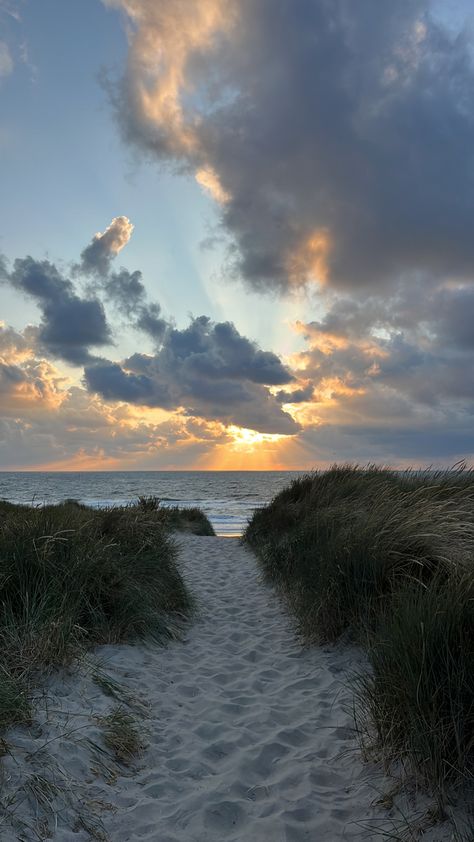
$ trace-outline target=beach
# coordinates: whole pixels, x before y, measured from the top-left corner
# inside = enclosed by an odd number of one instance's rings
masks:
[[[466,0],[100,0],[85,2],[0,0],[1,186],[0,237],[0,842],[474,842],[474,107],[474,5]]]
[[[10,753],[2,758],[2,800],[4,808],[1,838],[6,842],[52,838],[63,842],[156,840],[171,842],[300,842],[304,840],[381,840],[397,819],[397,810],[387,811],[374,803],[390,786],[377,765],[362,762],[354,732],[348,680],[357,668],[366,667],[364,652],[353,646],[303,647],[273,590],[261,581],[254,555],[235,539],[180,535],[178,565],[197,602],[197,615],[181,639],[162,647],[144,644],[101,646],[77,669],[53,673],[36,699],[33,727],[12,730],[6,735]],[[138,722],[144,750],[129,765],[117,764],[104,748],[100,724],[118,697]],[[425,833],[424,840],[450,838],[438,827],[435,834]]]

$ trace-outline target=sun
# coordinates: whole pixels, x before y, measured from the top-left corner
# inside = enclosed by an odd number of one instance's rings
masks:
[[[263,433],[250,429],[232,425],[228,427],[228,432],[232,438],[231,445],[233,449],[242,450],[253,450],[265,443],[273,443],[278,442],[287,437],[279,434],[271,434]]]
[[[306,460],[306,455],[302,451],[295,435],[262,433],[255,430],[234,425],[229,425],[226,429],[226,437],[202,457],[197,467],[203,470],[218,470],[239,471],[243,470],[270,471],[279,471],[293,468]]]

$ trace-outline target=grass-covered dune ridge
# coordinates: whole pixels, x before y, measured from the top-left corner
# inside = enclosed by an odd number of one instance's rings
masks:
[[[323,473],[314,473],[295,480],[266,507],[255,512],[244,536],[257,553],[265,576],[276,585],[289,604],[303,635],[311,641],[335,640],[349,633],[367,646],[373,671],[360,679],[358,686],[359,715],[369,720],[385,757],[402,759],[441,795],[448,785],[474,781],[474,474],[469,470],[397,473],[386,469],[340,466]]]
[[[152,498],[142,498],[137,504],[119,508],[92,509],[71,500],[58,505],[32,507],[0,502],[0,727],[28,717],[28,689],[39,670],[66,663],[86,649],[99,644],[146,638],[163,641],[177,634],[182,620],[190,615],[193,603],[176,565],[177,549],[170,530],[181,525],[178,511],[168,515]],[[194,522],[202,529],[207,520],[194,514]],[[185,514],[185,527],[189,525],[189,516]]]

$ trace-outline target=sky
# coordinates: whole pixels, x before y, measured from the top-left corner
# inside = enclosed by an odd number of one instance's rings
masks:
[[[311,469],[346,461],[404,467],[472,462],[474,451],[474,211],[473,12],[465,0],[174,0],[0,0],[0,470]]]

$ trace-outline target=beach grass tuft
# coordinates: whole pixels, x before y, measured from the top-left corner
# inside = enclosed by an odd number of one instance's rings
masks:
[[[416,767],[418,775],[426,785],[434,790],[442,805],[452,785],[474,785],[474,576],[463,573],[444,579],[437,579],[426,589],[409,586],[396,593],[369,640],[369,654],[372,670],[356,680],[356,691],[366,729],[375,726],[378,743],[383,753],[388,753],[387,761],[401,759]]]
[[[101,719],[100,724],[102,728],[104,742],[106,746],[112,753],[115,759],[122,764],[127,765],[140,755],[144,748],[144,744],[137,721],[124,707],[117,705],[111,711],[111,712]]]
[[[357,679],[356,690],[360,730],[373,734],[385,759],[403,761],[404,768],[433,791],[442,803],[449,788],[474,785],[474,474],[461,465],[453,471],[397,472],[382,468],[345,465],[297,478],[267,506],[255,512],[243,537],[257,553],[265,577],[277,587],[296,619],[300,633],[311,642],[352,638],[366,646],[372,670]]]
[[[6,727],[15,724],[27,724],[31,719],[31,711],[26,692],[20,681],[16,679],[5,669],[0,669],[0,732]],[[0,749],[0,756],[4,753]]]
[[[28,690],[38,674],[46,669],[69,663],[86,650],[97,645],[148,638],[161,643],[179,635],[182,624],[192,613],[193,601],[176,566],[177,546],[172,533],[179,523],[179,516],[169,518],[160,508],[138,502],[128,506],[105,509],[92,509],[72,499],[58,505],[26,506],[0,501],[0,728],[29,719]]]
[[[215,534],[213,527],[204,513],[199,508],[193,507],[186,508],[172,507],[164,507],[161,509],[164,522],[170,529],[186,532],[202,536],[214,536]]]
[[[215,536],[215,532],[209,520],[202,510],[196,507],[163,506],[159,497],[153,496],[141,496],[138,498],[137,505],[142,511],[158,513],[162,521],[163,525],[170,529],[180,531],[189,532],[193,534],[205,536]]]

